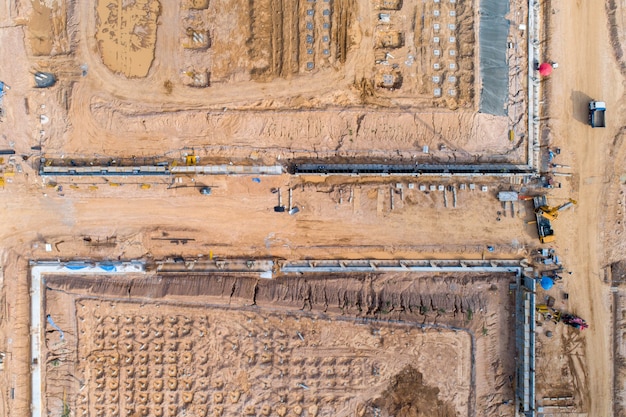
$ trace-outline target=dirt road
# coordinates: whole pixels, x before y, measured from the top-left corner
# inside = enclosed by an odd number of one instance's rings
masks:
[[[604,4],[591,2],[554,2],[551,12],[550,55],[546,58],[560,62],[548,85],[550,97],[549,124],[552,130],[552,145],[563,147],[562,162],[572,166],[574,174],[570,182],[571,188],[560,190],[561,197],[566,197],[569,192],[579,203],[574,216],[566,223],[558,223],[555,229],[558,236],[559,247],[572,274],[567,285],[570,293],[570,308],[593,324],[585,335],[586,350],[584,372],[576,377],[581,381],[580,391],[587,413],[595,416],[612,414],[612,376],[613,369],[610,318],[609,287],[603,281],[603,268],[605,260],[604,229],[607,203],[605,199],[608,183],[614,179],[606,177],[611,142],[621,124],[619,100],[623,97],[623,80],[612,53]],[[590,98],[607,101],[609,123],[607,129],[593,129],[588,126],[586,106]]]
[[[283,204],[288,205],[289,177],[265,177],[259,185],[247,177],[234,178],[220,177],[198,179],[214,187],[212,196],[201,196],[191,182],[188,187],[168,190],[166,184],[154,185],[148,190],[140,189],[138,183],[113,186],[99,183],[97,190],[87,183],[64,183],[62,193],[47,187],[38,192],[14,194],[10,188],[6,189],[4,207],[9,219],[0,234],[0,241],[21,242],[37,241],[43,250],[43,241],[65,241],[57,255],[76,256],[81,253],[69,248],[70,240],[80,241],[80,235],[103,236],[118,235],[118,242],[127,239],[136,241],[135,233],[142,231],[145,240],[130,244],[129,252],[117,254],[124,257],[144,255],[135,251],[140,247],[158,257],[182,252],[194,255],[211,250],[218,256],[275,256],[284,257],[313,256],[313,252],[321,251],[317,257],[326,257],[340,246],[350,246],[349,252],[379,251],[395,257],[404,251],[423,254],[446,244],[445,250],[476,257],[485,249],[483,236],[490,236],[489,244],[496,245],[496,250],[488,256],[520,257],[522,245],[534,241],[534,228],[520,221],[526,213],[521,205],[513,218],[510,213],[497,215],[502,208],[491,192],[458,190],[458,208],[452,208],[452,193],[447,192],[448,208],[445,208],[443,192],[426,192],[404,186],[402,196],[390,185],[364,184],[335,186],[331,184],[291,183],[293,190],[293,204],[301,209],[295,216],[273,212],[278,197],[269,190],[280,187],[283,193]],[[183,248],[162,242],[158,246],[149,239],[164,232],[196,239]],[[475,212],[482,212],[482,221],[475,221]],[[516,230],[517,239],[512,239],[508,232]],[[390,207],[392,189],[394,193],[394,209]],[[132,193],[133,199],[119,198]],[[145,215],[149,206],[150,216]],[[237,244],[246,241],[244,247]]]

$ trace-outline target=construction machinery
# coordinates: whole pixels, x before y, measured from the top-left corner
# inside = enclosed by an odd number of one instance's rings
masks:
[[[555,324],[561,321],[562,313],[558,310],[545,304],[536,304],[536,311],[543,316],[543,319],[553,321]]]
[[[539,238],[540,242],[545,244],[546,243],[550,243],[555,241],[555,234],[550,221],[544,217],[536,213],[536,221]]]
[[[534,210],[535,209],[536,222],[539,238],[541,243],[549,243],[555,241],[555,235],[550,222],[558,218],[559,213],[571,207],[578,202],[570,198],[566,203],[553,207],[548,205],[546,196],[533,197]]]
[[[579,317],[572,314],[562,314],[561,318],[561,322],[562,322],[579,330],[583,330],[589,327],[585,320]]]
[[[195,166],[198,164],[199,158],[196,154],[185,155],[185,162],[187,166]]]
[[[578,202],[570,198],[568,201],[558,206],[548,206],[544,196],[540,206],[539,204],[538,208],[536,203],[535,205],[535,212],[541,215],[551,221],[556,220],[558,217],[559,213],[570,208]]]
[[[533,197],[534,209],[535,207],[536,222],[539,239],[541,243],[550,243],[554,241],[555,237],[554,232],[551,225],[550,219],[544,216],[542,210],[539,209],[542,207],[547,207],[547,202],[545,196],[540,196],[536,197]]]
[[[545,304],[539,304],[535,307],[537,312],[542,315],[545,320],[549,320],[557,324],[559,322],[570,326],[582,331],[589,327],[585,320],[573,314],[567,313],[563,313],[557,309],[556,309]]]

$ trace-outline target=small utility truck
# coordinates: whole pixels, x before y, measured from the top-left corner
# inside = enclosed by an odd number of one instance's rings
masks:
[[[606,127],[606,121],[605,117],[606,107],[606,103],[601,101],[591,100],[589,103],[589,125],[593,128],[602,128]]]

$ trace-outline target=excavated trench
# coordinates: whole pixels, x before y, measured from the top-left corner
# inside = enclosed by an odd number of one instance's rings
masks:
[[[97,279],[87,276],[49,276],[46,281],[48,287],[90,295],[107,295],[114,298],[125,298],[213,304],[235,306],[254,306],[273,309],[277,308],[301,310],[364,318],[389,319],[425,323],[443,323],[465,327],[479,311],[485,313],[502,297],[499,284],[508,274],[417,274],[413,273],[377,274],[342,274],[286,277],[269,280],[265,280],[239,274],[186,274],[172,273],[131,279],[117,276]],[[514,280],[514,275],[510,273],[510,280]]]

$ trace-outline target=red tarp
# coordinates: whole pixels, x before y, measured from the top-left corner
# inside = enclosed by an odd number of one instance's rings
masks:
[[[541,76],[546,77],[544,76],[549,76],[552,72],[553,68],[551,64],[546,62],[543,62],[539,67],[539,72]]]

